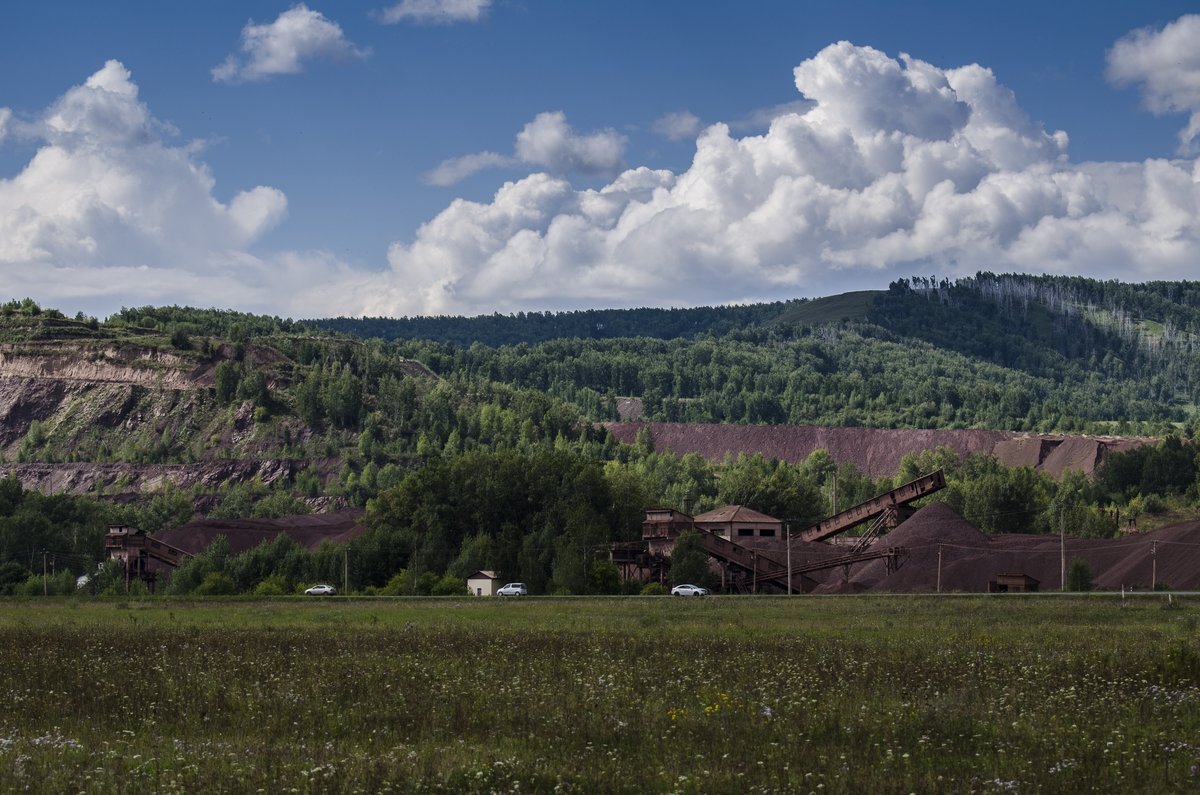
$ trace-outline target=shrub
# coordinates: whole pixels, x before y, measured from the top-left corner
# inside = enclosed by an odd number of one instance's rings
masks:
[[[431,592],[433,596],[461,596],[466,594],[466,580],[448,574],[444,576],[432,587]]]
[[[640,595],[645,596],[659,596],[668,594],[668,589],[662,583],[656,582],[651,582],[643,587],[640,592]]]
[[[210,572],[196,589],[195,594],[203,596],[233,595],[237,593],[236,585],[230,576],[222,572]]]
[[[1168,507],[1166,502],[1159,494],[1150,493],[1143,496],[1142,509],[1146,514],[1160,514],[1165,512]]]
[[[388,580],[387,584],[379,590],[379,595],[392,596],[400,596],[412,594],[412,580],[407,569],[403,569]]]
[[[272,574],[257,584],[254,590],[255,595],[262,596],[281,596],[287,594],[286,582],[283,576],[278,574]]]
[[[1084,592],[1092,590],[1092,573],[1091,568],[1087,561],[1080,558],[1073,558],[1068,569],[1067,584],[1068,590],[1074,592]]]

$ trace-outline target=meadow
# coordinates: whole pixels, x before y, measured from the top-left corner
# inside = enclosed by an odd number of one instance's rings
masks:
[[[1141,597],[764,597],[471,600],[448,599],[214,600],[6,600],[0,604],[0,792],[556,792],[602,793],[1175,791],[1200,788],[1200,601],[1147,594]]]

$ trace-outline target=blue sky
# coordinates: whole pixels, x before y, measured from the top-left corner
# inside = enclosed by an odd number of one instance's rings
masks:
[[[123,306],[172,303],[230,308],[290,316],[456,314],[619,306],[675,306],[813,296],[871,287],[914,273],[956,276],[987,270],[1069,273],[1130,280],[1195,277],[1200,244],[1196,119],[1200,119],[1200,20],[1186,3],[760,3],[490,0],[273,3],[56,2],[5,4],[0,22],[0,298],[32,297],[45,305],[103,316]]]

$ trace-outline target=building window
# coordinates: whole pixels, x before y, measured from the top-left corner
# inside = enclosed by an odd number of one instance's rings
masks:
[[[738,528],[737,533],[738,537],[750,537],[754,535],[754,532],[752,528]]]
[[[760,529],[760,537],[775,537],[776,533],[775,529]]]

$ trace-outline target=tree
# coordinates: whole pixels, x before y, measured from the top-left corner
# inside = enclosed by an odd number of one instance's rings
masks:
[[[194,594],[202,596],[232,595],[237,593],[237,589],[231,577],[223,572],[213,572],[207,574],[201,584],[195,589]]]
[[[673,584],[692,583],[708,588],[714,587],[714,577],[709,567],[709,557],[701,545],[701,539],[697,531],[685,531],[676,539],[671,557],[670,577]]]
[[[233,362],[226,360],[218,364],[214,373],[216,396],[219,403],[227,404],[233,400],[236,395],[239,382],[241,377],[240,368]]]
[[[18,586],[31,576],[32,573],[25,567],[14,561],[8,561],[0,565],[0,595],[9,595],[13,594]]]
[[[1087,561],[1081,558],[1073,558],[1069,566],[1067,580],[1067,590],[1074,592],[1086,592],[1092,590],[1093,585],[1091,568]]]

